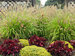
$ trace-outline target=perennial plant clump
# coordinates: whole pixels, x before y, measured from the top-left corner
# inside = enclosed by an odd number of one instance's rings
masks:
[[[33,37],[30,37],[29,41],[30,45],[34,45],[42,47],[46,46],[45,45],[46,39],[42,37],[39,37],[35,35],[31,36]]]
[[[46,49],[42,47],[32,46],[27,46],[23,48],[20,50],[20,55],[23,56],[52,56],[49,52],[48,53]]]
[[[53,41],[60,40],[69,41],[75,39],[74,36],[75,38],[75,31],[73,26],[70,22],[70,19],[68,19],[68,16],[65,16],[63,17],[58,18],[60,17],[54,17],[56,18],[52,20],[50,26],[51,26],[50,30],[50,34],[51,42]],[[61,20],[61,18],[62,18],[62,19]],[[65,20],[65,18],[66,18],[66,19]]]
[[[66,43],[65,45],[65,41],[55,41],[54,43],[50,44],[48,48],[47,47],[48,52],[49,52],[54,56],[70,56],[72,52],[73,46],[72,48],[71,44]],[[68,47],[69,44],[70,47]]]
[[[22,47],[22,45],[17,43],[19,43],[19,40],[15,39],[14,40],[8,39],[4,40],[4,41],[0,46],[0,55],[6,56],[11,55],[15,56],[16,53],[20,53],[19,52]]]
[[[74,48],[75,48],[75,40],[70,40],[72,41],[69,41]]]
[[[28,46],[29,46],[29,41],[25,39],[19,39],[20,42],[18,43],[23,45],[21,46],[25,46],[23,47]]]
[[[19,38],[17,39],[23,38],[21,39],[28,38],[31,36],[32,36],[32,32],[34,31],[34,27],[32,23],[31,24],[31,20],[29,20],[26,18],[22,19],[22,18],[19,19],[18,17],[14,16],[13,17],[9,17],[11,18],[7,17],[0,21],[2,25],[0,27],[1,36],[0,37],[13,39],[17,38],[15,39]]]

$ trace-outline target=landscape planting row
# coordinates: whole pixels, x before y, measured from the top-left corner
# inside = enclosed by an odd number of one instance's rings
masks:
[[[12,10],[1,10],[0,15],[0,54],[3,56],[73,56],[75,51],[75,12],[74,14],[73,10],[70,12],[66,9],[67,10],[63,9],[63,10],[52,7],[53,8],[47,7],[45,8],[41,8],[37,10],[37,9],[32,8],[24,9],[20,8],[15,10],[11,9]]]
[[[32,38],[31,36],[29,40],[23,39],[16,39],[10,40],[12,39],[6,39],[1,43],[0,48],[0,54],[3,56],[72,56],[73,55],[73,51],[75,47],[75,40],[67,41],[60,41],[56,40],[58,41],[53,41],[51,44],[50,42],[48,46],[45,44],[48,44],[47,41],[48,40],[42,37],[39,37],[35,35],[32,36]]]

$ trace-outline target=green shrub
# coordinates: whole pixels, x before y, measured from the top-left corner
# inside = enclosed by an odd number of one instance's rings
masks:
[[[48,50],[43,49],[45,48],[34,46],[27,46],[21,49],[23,50],[20,50],[20,55],[23,56],[51,56],[51,54],[46,51]]]
[[[25,39],[19,39],[20,42],[18,43],[21,44],[25,47],[25,46],[29,46],[29,41]]]

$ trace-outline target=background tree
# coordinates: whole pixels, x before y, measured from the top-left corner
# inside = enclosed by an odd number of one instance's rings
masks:
[[[47,0],[45,4],[45,6],[49,6],[53,5],[58,7],[59,4],[61,4],[61,8],[63,8],[65,4],[65,0]]]
[[[36,0],[36,4],[40,5],[40,0]]]
[[[40,4],[40,0],[31,0],[32,4],[33,7],[35,4]]]

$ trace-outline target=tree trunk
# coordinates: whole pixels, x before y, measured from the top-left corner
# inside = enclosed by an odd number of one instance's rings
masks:
[[[33,8],[36,3],[36,0],[31,0],[32,4]]]
[[[65,5],[67,9],[68,7],[68,0],[65,0]]]

